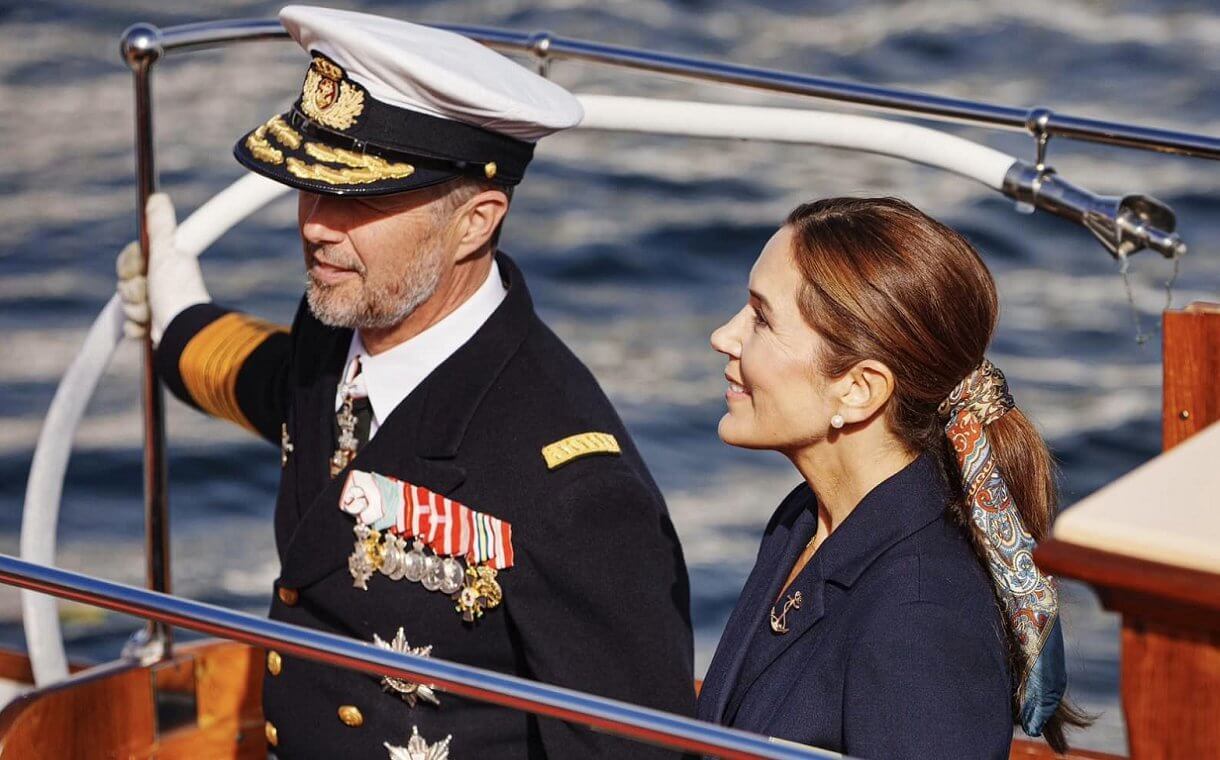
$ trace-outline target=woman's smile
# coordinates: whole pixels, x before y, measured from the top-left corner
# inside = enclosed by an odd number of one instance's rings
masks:
[[[725,378],[728,383],[728,388],[725,394],[726,400],[730,402],[748,397],[750,396],[750,392],[741,384],[726,372]]]

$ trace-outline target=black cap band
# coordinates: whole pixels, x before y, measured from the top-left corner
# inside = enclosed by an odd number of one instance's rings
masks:
[[[533,154],[534,144],[499,135],[468,125],[416,112],[385,106],[370,98],[361,117],[361,123],[347,132],[335,131],[311,119],[301,111],[299,99],[286,115],[288,124],[307,136],[333,146],[433,169],[461,174],[505,185],[518,185]],[[380,120],[368,119],[369,113],[392,109],[393,114],[382,113]],[[375,129],[365,124],[387,127],[390,119],[396,122],[393,130]],[[404,135],[410,135],[410,144],[400,142]],[[472,160],[470,156],[487,156],[485,160]],[[495,167],[489,172],[488,163]]]
[[[464,176],[509,187],[519,184],[534,153],[534,144],[468,123],[379,102],[357,81],[350,79],[340,66],[316,51],[298,97],[290,111],[274,117],[245,135],[233,149],[238,160],[252,170],[277,181],[311,192],[340,195],[385,195],[413,190]]]

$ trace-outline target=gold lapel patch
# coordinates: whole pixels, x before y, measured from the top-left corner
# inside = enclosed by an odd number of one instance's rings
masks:
[[[621,449],[615,437],[609,433],[588,432],[563,439],[545,446],[541,451],[548,468],[553,470],[575,459],[596,454],[620,455]]]

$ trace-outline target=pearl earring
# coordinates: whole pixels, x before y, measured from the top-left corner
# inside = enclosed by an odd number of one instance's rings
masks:
[[[830,422],[831,426],[836,429],[840,429],[844,426],[845,422],[844,418],[840,414],[836,414],[831,417]]]

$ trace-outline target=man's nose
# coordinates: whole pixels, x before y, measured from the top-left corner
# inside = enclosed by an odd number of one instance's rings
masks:
[[[345,218],[339,213],[341,204],[336,204],[320,195],[304,194],[301,199],[299,220],[302,237],[309,242],[319,244],[334,244],[342,241],[346,234]]]

